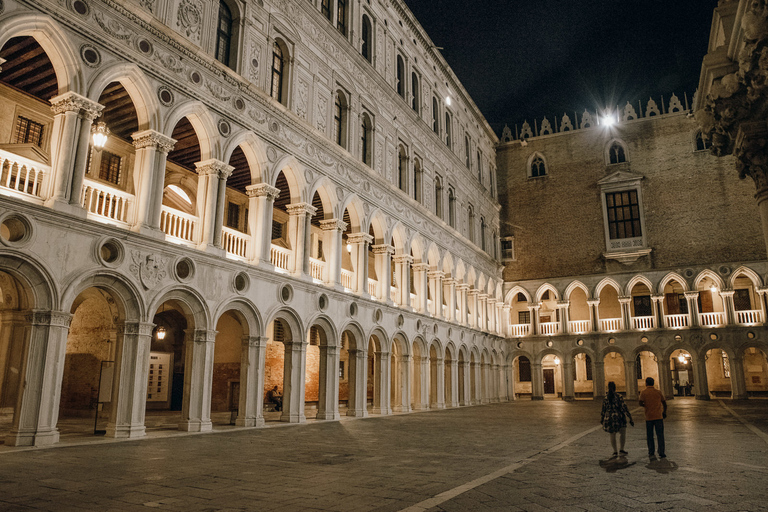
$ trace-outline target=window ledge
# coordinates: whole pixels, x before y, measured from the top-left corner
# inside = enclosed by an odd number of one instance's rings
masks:
[[[653,250],[649,248],[647,249],[642,249],[627,251],[604,252],[602,256],[606,259],[610,259],[618,261],[623,264],[628,264],[633,263],[641,257],[649,255]]]

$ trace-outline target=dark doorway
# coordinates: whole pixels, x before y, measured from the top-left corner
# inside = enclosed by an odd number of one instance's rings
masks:
[[[544,387],[544,394],[555,394],[555,384],[554,369],[543,369]]]

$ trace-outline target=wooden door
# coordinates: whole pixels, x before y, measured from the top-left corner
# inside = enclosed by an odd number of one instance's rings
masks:
[[[555,382],[554,369],[543,369],[544,387],[544,394],[555,394]]]

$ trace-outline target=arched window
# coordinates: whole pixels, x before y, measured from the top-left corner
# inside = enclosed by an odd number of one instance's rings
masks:
[[[481,217],[480,230],[480,237],[481,235],[480,245],[481,249],[485,251],[487,250],[486,243],[486,225],[484,217]]]
[[[405,98],[405,90],[404,75],[405,71],[403,58],[399,55],[397,55],[396,70],[396,88],[397,94],[404,98]]]
[[[334,111],[334,139],[339,146],[346,149],[347,145],[346,127],[347,125],[347,102],[345,94],[340,90],[335,94]]]
[[[614,142],[609,149],[609,158],[610,164],[615,164],[622,163],[626,162],[626,156],[624,148],[619,142]]]
[[[446,112],[445,117],[445,141],[448,148],[452,148],[452,133],[451,114],[448,112]]]
[[[547,171],[546,164],[544,160],[540,155],[536,155],[532,160],[530,165],[530,169],[529,176],[533,178],[547,176]]]
[[[483,182],[483,175],[482,160],[482,156],[479,150],[477,153],[477,163],[478,181]]]
[[[217,33],[215,53],[217,60],[227,66],[230,66],[230,49],[232,37],[232,15],[228,6],[223,1],[219,1],[219,7]]]
[[[441,177],[438,175],[436,175],[434,184],[435,186],[435,213],[438,218],[443,219],[443,186]]]
[[[433,96],[432,103],[432,128],[435,134],[439,134],[439,106],[437,98]]]
[[[413,187],[412,189],[413,199],[419,202],[423,201],[422,200],[422,186],[423,170],[419,159],[414,159]]]
[[[332,20],[331,1],[332,0],[322,0],[321,7],[321,11],[324,17],[325,16],[328,20]]]
[[[407,185],[408,181],[407,176],[408,172],[407,167],[407,159],[408,161],[407,153],[404,147],[401,144],[399,152],[398,173],[398,186],[402,191],[407,192]]]
[[[698,131],[696,134],[696,151],[702,151],[709,150],[712,145],[710,141],[704,138],[702,132]]]
[[[468,237],[470,241],[475,242],[475,218],[474,207],[470,204],[468,207]]]
[[[347,0],[337,0],[337,30],[345,36],[347,36]]]
[[[287,95],[284,93],[285,85],[284,81],[285,77],[285,53],[279,42],[277,40],[273,47],[271,90],[270,93],[272,98],[280,103],[285,104]]]
[[[467,168],[471,170],[470,149],[470,140],[468,135],[465,135],[465,163]]]
[[[414,72],[412,72],[412,81],[411,85],[412,99],[412,109],[418,113],[420,109],[419,110],[420,102],[420,95],[419,80],[418,75]]]
[[[362,38],[361,54],[367,61],[372,62],[372,25],[370,19],[367,15],[363,15],[362,20]]]
[[[361,129],[361,159],[365,165],[372,166],[372,143],[373,127],[371,118],[367,112],[364,112],[362,116]]]
[[[449,208],[448,217],[449,224],[452,228],[456,228],[456,200],[454,188],[450,187],[448,193],[449,199]]]

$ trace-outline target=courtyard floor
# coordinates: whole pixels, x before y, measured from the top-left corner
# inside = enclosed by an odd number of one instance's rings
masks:
[[[630,403],[637,426],[628,428],[626,458],[609,460],[612,451],[608,435],[599,428],[599,402],[528,401],[360,419],[290,425],[271,422],[263,429],[237,429],[217,426],[213,433],[191,435],[151,428],[149,437],[135,442],[64,434],[61,445],[44,449],[23,449],[0,446],[0,511],[44,510],[145,511],[153,509],[179,511],[384,511],[543,510],[576,511],[666,510],[715,511],[768,510],[768,401],[700,401],[679,398],[669,402],[669,416],[665,423],[668,459],[648,460],[642,411]]]

